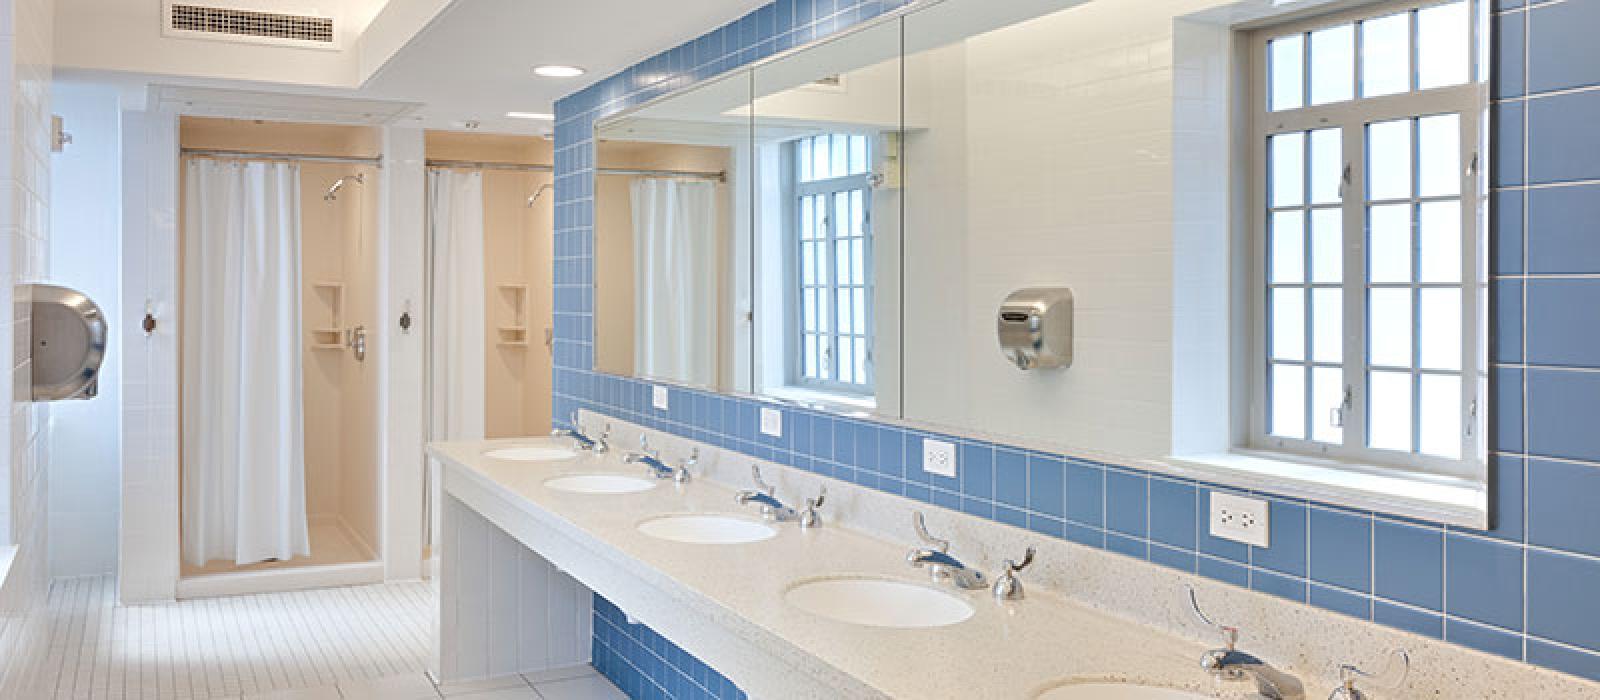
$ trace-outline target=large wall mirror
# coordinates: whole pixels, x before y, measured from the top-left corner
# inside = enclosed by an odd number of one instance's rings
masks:
[[[1360,507],[1473,526],[1487,523],[1485,282],[1487,13],[1483,0],[1362,2],[1024,1],[947,0],[929,3],[674,94],[598,124],[596,356],[601,371],[779,400]],[[1071,290],[1072,360],[1067,367],[1023,369],[997,342],[997,312],[1013,291],[1038,288]],[[724,172],[723,183],[668,174],[623,175],[626,169]]]

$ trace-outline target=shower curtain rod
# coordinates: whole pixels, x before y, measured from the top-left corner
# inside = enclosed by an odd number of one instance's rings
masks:
[[[608,168],[600,168],[596,171],[601,175],[659,177],[671,177],[713,180],[721,182],[726,180],[725,172],[718,171],[697,171],[675,170]],[[430,160],[426,161],[429,168],[502,170],[540,172],[553,172],[552,166],[536,164],[521,164],[444,160]]]
[[[382,157],[333,156],[271,152],[251,152],[193,148],[181,148],[181,154],[185,156],[195,156],[225,159],[314,162],[325,163],[347,163],[382,167]]]

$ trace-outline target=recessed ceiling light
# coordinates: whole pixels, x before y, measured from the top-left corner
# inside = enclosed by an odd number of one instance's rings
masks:
[[[580,76],[586,73],[584,69],[576,66],[560,65],[540,65],[533,69],[535,74],[542,77],[559,78],[567,78]]]
[[[512,111],[505,114],[506,118],[537,120],[554,120],[554,115],[547,113],[540,113],[528,112]]]

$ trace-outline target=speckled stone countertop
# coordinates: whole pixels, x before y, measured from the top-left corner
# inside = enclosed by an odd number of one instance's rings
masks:
[[[859,697],[928,698],[1030,698],[1060,683],[1077,680],[1127,680],[1190,690],[1218,697],[1255,697],[1239,684],[1220,686],[1197,667],[1204,646],[1080,605],[1037,585],[1030,587],[1024,601],[998,602],[986,590],[961,591],[946,583],[937,586],[963,598],[977,610],[967,621],[941,628],[898,629],[858,626],[811,615],[784,602],[785,591],[799,581],[832,576],[870,576],[930,585],[926,573],[905,563],[910,542],[886,542],[833,522],[814,530],[802,530],[792,523],[777,523],[778,536],[755,543],[727,545],[683,544],[652,538],[635,529],[642,520],[666,514],[693,513],[753,514],[754,507],[740,508],[734,490],[705,478],[679,485],[665,479],[644,493],[605,495],[560,492],[543,485],[550,478],[575,473],[644,473],[640,466],[623,464],[616,452],[551,462],[510,462],[484,457],[484,451],[509,445],[569,444],[534,438],[430,445],[429,451],[445,463],[445,491],[516,535],[514,518],[543,533],[529,546],[601,594],[638,600],[659,599],[667,606],[642,619],[656,627],[661,617],[680,617],[657,630],[718,668],[754,697]],[[695,628],[718,624],[751,646],[743,650],[715,648],[722,642],[697,643]],[[628,575],[586,575],[583,552]],[[542,546],[546,536],[570,539],[569,546]],[[653,591],[619,590],[631,586],[651,587]]]

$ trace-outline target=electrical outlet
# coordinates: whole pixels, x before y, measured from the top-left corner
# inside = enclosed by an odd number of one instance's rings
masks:
[[[1212,536],[1262,547],[1268,547],[1270,529],[1268,501],[1217,492],[1211,492],[1210,505],[1209,531]]]
[[[946,477],[955,478],[957,474],[957,460],[956,447],[953,443],[929,439],[923,439],[923,469],[927,472]]]
[[[652,389],[652,406],[656,409],[665,411],[669,409],[669,388],[661,386],[654,386]]]
[[[782,412],[776,409],[764,407],[760,409],[760,430],[761,434],[772,437],[782,437]]]

